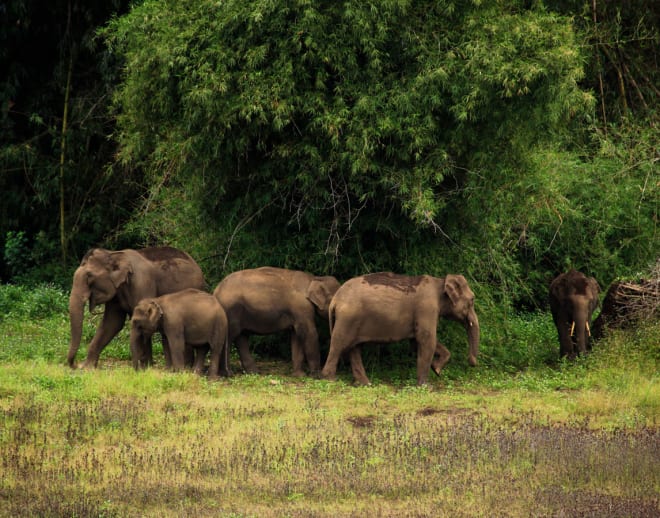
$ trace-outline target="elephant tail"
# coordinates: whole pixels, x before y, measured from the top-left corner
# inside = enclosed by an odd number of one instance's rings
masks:
[[[328,312],[328,315],[330,335],[332,335],[332,330],[333,332],[334,325],[336,318],[336,305],[333,300],[330,304]]]
[[[221,361],[220,370],[226,371],[222,374],[227,376],[231,376],[230,361],[230,348],[231,344],[229,340],[229,327],[227,324],[225,327],[224,340],[224,344]]]

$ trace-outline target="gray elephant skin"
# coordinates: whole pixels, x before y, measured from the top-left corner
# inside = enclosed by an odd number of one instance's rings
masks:
[[[187,289],[159,297],[142,299],[133,310],[131,321],[131,333],[130,338],[132,362],[135,370],[148,366],[151,349],[151,340],[154,333],[159,332],[162,337],[166,364],[176,371],[182,370],[186,363],[186,351],[190,356],[190,349],[198,349],[193,369],[196,374],[203,374],[206,352],[210,351],[209,379],[217,379],[220,373],[227,375],[228,358],[227,337],[228,328],[226,315],[217,298],[206,292],[194,289]]]
[[[436,340],[438,319],[442,317],[461,322],[467,331],[469,346],[469,364],[477,365],[480,331],[478,318],[474,306],[474,295],[463,275],[448,275],[442,278],[427,275],[411,276],[382,272],[353,278],[342,285],[332,299],[329,310],[331,341],[328,357],[322,372],[322,378],[335,380],[338,361],[343,353],[348,352],[354,379],[358,384],[370,384],[362,360],[359,345],[367,342],[386,343],[409,339],[417,345],[417,381],[419,385],[427,383],[430,367],[438,375],[451,356],[449,350]]]
[[[249,351],[249,334],[265,335],[287,330],[291,330],[291,351],[294,376],[303,376],[305,359],[311,373],[316,374],[320,369],[320,356],[315,314],[327,319],[328,307],[331,299],[339,287],[339,283],[333,276],[316,276],[306,272],[265,266],[260,268],[237,271],[224,278],[213,292],[225,310],[229,323],[229,343],[237,343],[242,368],[248,373],[257,373],[256,365]]]
[[[175,292],[186,288],[205,289],[205,283],[202,271],[194,259],[184,252],[171,247],[155,247],[138,250],[128,249],[117,251],[95,248],[86,253],[73,276],[72,288],[69,301],[69,312],[71,328],[71,339],[68,354],[68,362],[71,367],[75,367],[75,358],[81,341],[84,309],[88,301],[90,313],[99,305],[105,304],[102,320],[89,346],[86,360],[81,367],[90,368],[96,367],[101,352],[123,327],[126,320],[140,300]]]
[[[600,288],[598,282],[592,277],[588,277],[580,271],[574,269],[559,275],[551,282],[549,290],[549,300],[554,322],[557,328],[560,345],[560,357],[574,358],[579,354],[585,354],[590,347],[590,323],[593,313],[598,306]]]

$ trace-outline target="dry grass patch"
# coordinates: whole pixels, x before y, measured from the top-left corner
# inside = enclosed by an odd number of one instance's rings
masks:
[[[658,508],[660,431],[650,426],[608,431],[552,421],[533,413],[509,411],[504,419],[451,404],[451,398],[426,390],[357,389],[318,382],[271,385],[267,379],[239,380],[212,384],[190,379],[190,386],[154,394],[150,383],[166,384],[161,373],[146,373],[146,395],[110,393],[94,400],[44,401],[32,396],[4,399],[0,438],[2,481],[0,489],[0,515],[79,516],[221,516],[419,516],[562,515],[566,501],[577,501],[585,509],[603,509],[610,504],[642,514]],[[345,402],[332,412],[328,410],[339,397]],[[406,410],[402,392],[408,394]]]

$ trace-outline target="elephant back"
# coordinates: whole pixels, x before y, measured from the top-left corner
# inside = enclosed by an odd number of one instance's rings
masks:
[[[174,259],[181,259],[195,262],[190,255],[176,248],[167,246],[161,247],[151,247],[138,250],[138,253],[147,259],[154,262],[159,262],[168,261]]]

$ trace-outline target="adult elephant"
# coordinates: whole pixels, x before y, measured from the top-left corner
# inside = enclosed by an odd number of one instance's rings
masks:
[[[272,267],[263,267],[234,272],[220,282],[214,292],[227,314],[229,329],[229,343],[237,343],[242,368],[249,374],[257,371],[255,362],[250,353],[248,338],[250,334],[264,335],[291,329],[291,345],[293,369],[293,376],[301,376],[305,374],[303,366],[306,359],[310,372],[317,373],[320,369],[320,357],[317,331],[315,321],[316,314],[327,319],[328,304],[339,287],[337,279],[331,276],[316,276],[306,272]]]
[[[437,325],[439,316],[461,322],[467,330],[469,345],[469,363],[473,366],[477,364],[480,331],[478,318],[474,308],[474,295],[463,275],[448,275],[442,278],[427,275],[411,276],[382,272],[357,277],[348,281],[338,290],[330,304],[329,312],[331,335],[330,351],[321,375],[326,379],[335,380],[338,360],[344,352],[348,351],[354,380],[360,384],[370,384],[361,359],[359,345],[367,342],[386,343],[409,339],[416,343],[417,353],[417,381],[419,385],[426,384],[430,367],[438,375],[451,356],[449,350],[437,341]]]
[[[74,274],[69,303],[69,310],[71,329],[71,338],[67,361],[71,367],[75,367],[75,358],[80,345],[85,304],[89,302],[90,313],[100,304],[105,304],[103,316],[88,349],[87,358],[81,367],[88,368],[96,367],[101,352],[123,327],[126,318],[142,298],[155,297],[188,288],[205,289],[205,283],[201,269],[191,256],[180,250],[170,247],[154,247],[137,250],[129,249],[118,251],[95,248],[86,253]],[[144,361],[151,362],[149,357]]]
[[[574,268],[567,272],[559,275],[551,282],[549,292],[549,300],[554,322],[557,328],[560,345],[560,357],[567,356],[572,359],[578,354],[585,354],[590,347],[589,340],[591,334],[589,324],[593,313],[598,305],[600,288],[598,282],[592,277],[588,277]]]

